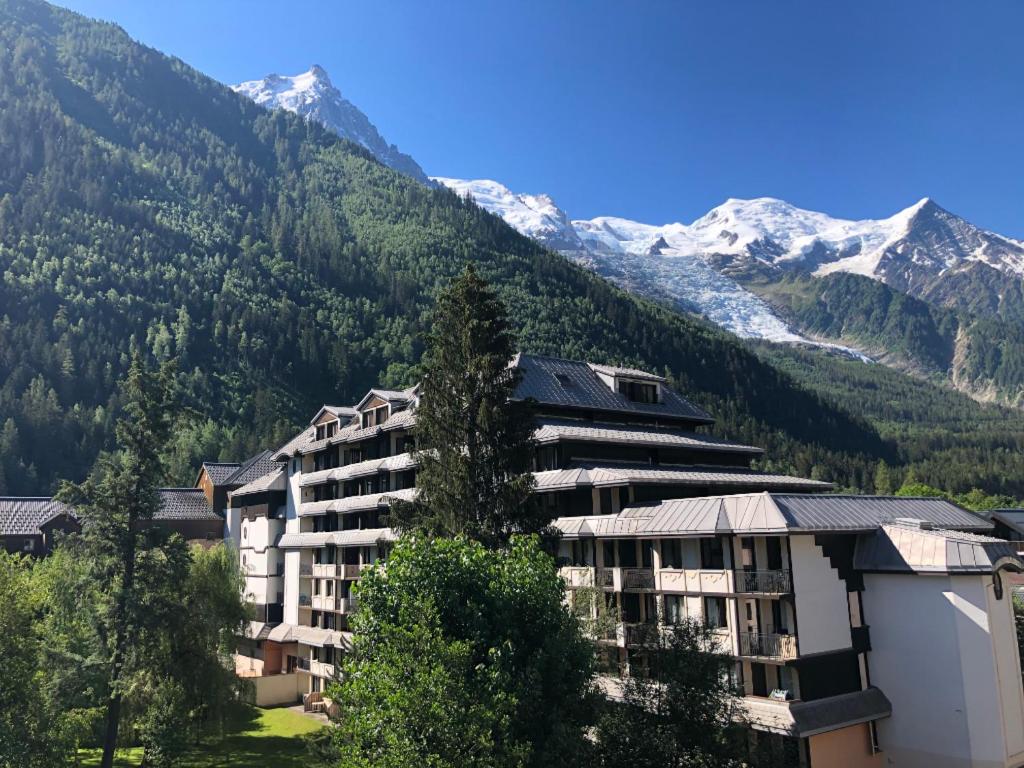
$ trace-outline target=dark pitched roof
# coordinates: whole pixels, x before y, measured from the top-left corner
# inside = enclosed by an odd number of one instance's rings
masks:
[[[525,353],[517,356],[511,363],[523,373],[515,397],[522,399],[532,398],[539,403],[574,409],[633,414],[702,423],[712,423],[714,418],[667,386],[662,387],[662,401],[658,403],[638,403],[611,389],[598,375],[598,371],[630,371],[630,378],[638,378],[644,372],[591,365],[587,363]],[[644,374],[647,379],[660,379],[653,374]]]
[[[160,509],[153,518],[157,520],[221,520],[220,516],[213,512],[202,489],[192,488],[163,488],[158,491],[160,499]]]
[[[912,518],[922,520],[940,528],[983,531],[991,531],[992,525],[980,516],[944,499],[935,497],[891,497],[883,496],[771,494],[772,499],[789,524],[790,529],[825,530],[871,530],[900,518]]]
[[[275,461],[273,451],[265,450],[247,460],[233,473],[227,478],[224,484],[229,485],[244,485],[266,475],[279,467],[279,463]]]
[[[901,519],[883,526],[871,533],[862,534],[858,537],[853,565],[859,570],[874,572],[931,573],[991,573],[1005,566],[1020,572],[1024,567],[1015,544],[1001,539],[957,531],[938,529],[918,520]]]
[[[70,508],[66,505],[49,497],[0,497],[0,536],[26,536],[41,535],[41,527],[62,514],[74,515]]]
[[[223,485],[230,476],[240,468],[240,464],[236,462],[203,462],[202,467],[206,472],[211,481],[215,485]]]

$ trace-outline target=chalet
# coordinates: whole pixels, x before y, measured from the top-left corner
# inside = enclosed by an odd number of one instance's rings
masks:
[[[80,524],[70,508],[50,497],[0,497],[0,540],[8,553],[23,553],[41,557],[49,553],[60,536],[80,532]]]

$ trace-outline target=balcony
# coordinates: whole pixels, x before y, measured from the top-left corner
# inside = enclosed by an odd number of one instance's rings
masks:
[[[790,660],[797,657],[795,636],[770,633],[739,632],[739,655],[777,660]]]
[[[655,584],[654,573],[652,569],[648,568],[621,568],[622,590],[643,590],[654,589]]]
[[[788,594],[792,592],[792,583],[790,571],[786,570],[736,570],[735,575],[735,588],[737,593],[776,594]]]
[[[311,577],[313,574],[313,564],[300,564],[299,569],[299,577]]]
[[[321,610],[332,611],[336,610],[337,602],[335,596],[319,595],[313,595],[311,602],[311,607],[315,610]]]
[[[569,588],[586,588],[594,586],[594,569],[590,567],[568,566],[560,568],[560,574]]]
[[[298,601],[299,605],[303,607],[311,607],[311,597],[307,594],[300,594]]]
[[[596,568],[594,576],[594,584],[596,587],[607,588],[614,588],[615,584],[615,570],[611,568]]]
[[[312,567],[312,576],[315,578],[338,578],[338,570],[340,566],[332,563],[330,564],[314,564]]]
[[[333,679],[335,675],[335,665],[331,663],[310,660],[309,665],[309,670],[312,675],[329,679]]]

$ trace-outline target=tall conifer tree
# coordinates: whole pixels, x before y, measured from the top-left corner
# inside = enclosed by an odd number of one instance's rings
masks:
[[[533,423],[530,403],[513,399],[522,374],[510,365],[517,348],[505,305],[471,265],[439,297],[432,317],[423,362],[422,393],[416,428],[420,468],[417,480],[419,495],[414,503],[395,506],[391,523],[400,529],[419,528],[433,535],[448,536],[465,534],[490,546],[502,546],[511,534],[537,532],[549,522],[532,498]]]

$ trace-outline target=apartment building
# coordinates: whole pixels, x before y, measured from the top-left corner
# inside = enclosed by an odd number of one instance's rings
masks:
[[[372,389],[354,406],[323,406],[302,432],[273,454],[283,469],[270,472],[253,484],[230,492],[228,521],[239,521],[232,534],[249,560],[246,589],[266,607],[238,658],[239,670],[255,678],[258,702],[293,701],[298,695],[320,693],[349,644],[349,619],[356,605],[352,589],[362,570],[385,556],[393,533],[381,523],[391,501],[414,497],[416,477],[414,425],[421,391],[414,387],[403,390]],[[701,434],[697,429],[714,423],[710,416],[669,387],[665,378],[647,372],[521,353],[511,362],[522,374],[516,396],[535,404],[537,450],[535,460],[536,493],[553,518],[571,515],[616,514],[629,504],[647,500],[761,490],[818,492],[830,489],[829,484],[750,469],[762,450]],[[270,599],[280,593],[280,623],[274,625]],[[248,523],[251,538],[243,540],[242,526]]]
[[[761,737],[775,740],[797,766],[1018,766],[1024,764],[1024,697],[1009,588],[1024,567],[1015,544],[979,534],[991,530],[989,522],[945,500],[773,493],[765,492],[634,503],[615,514],[558,518],[554,523],[563,535],[560,556],[570,600],[594,611],[593,591],[601,591],[618,624],[603,642],[606,672],[642,675],[653,632],[691,616],[716,628],[721,650],[734,658],[734,676],[745,694],[742,703],[748,720]]]

